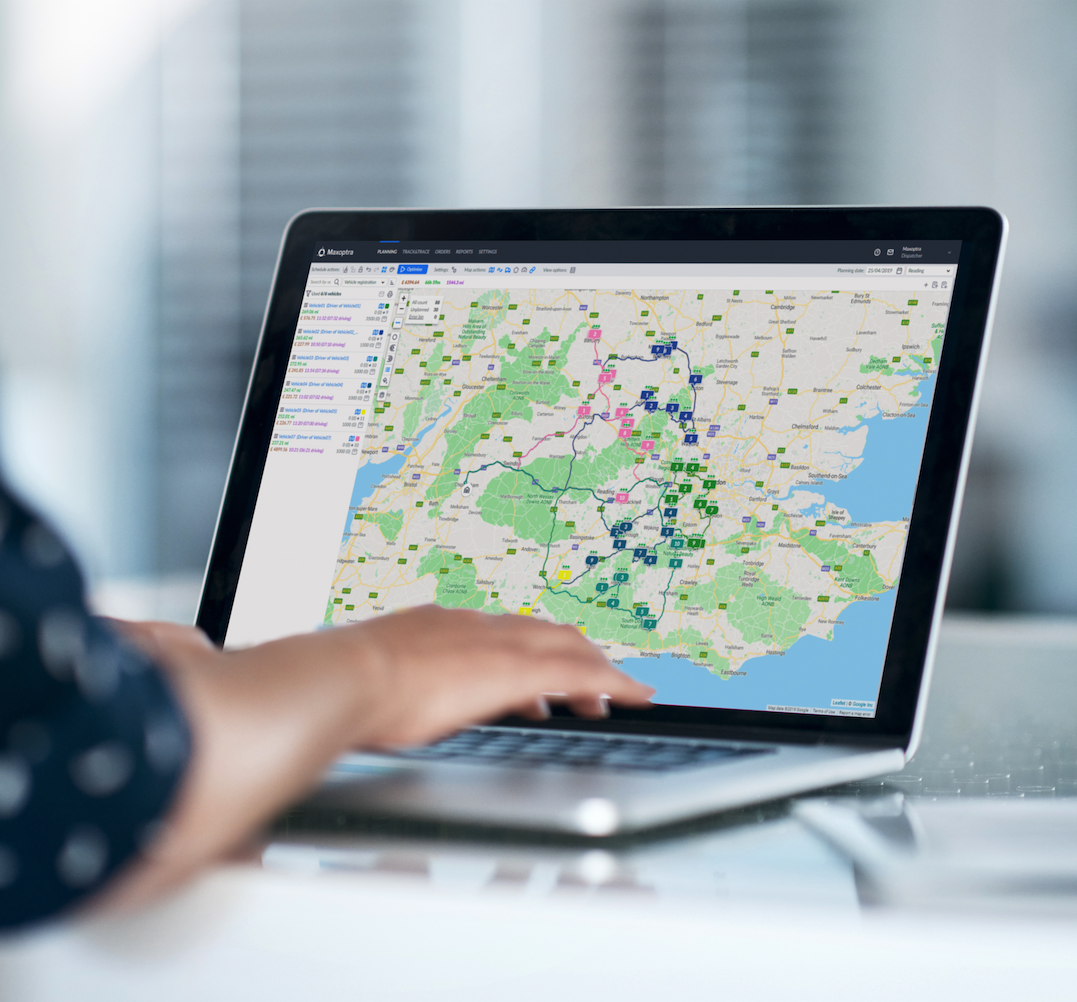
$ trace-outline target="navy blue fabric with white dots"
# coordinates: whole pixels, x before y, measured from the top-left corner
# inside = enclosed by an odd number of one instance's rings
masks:
[[[80,574],[60,540],[0,486],[0,928],[17,926],[58,913],[96,890],[150,841],[175,792],[191,751],[187,723],[163,676],[153,664],[86,611]]]

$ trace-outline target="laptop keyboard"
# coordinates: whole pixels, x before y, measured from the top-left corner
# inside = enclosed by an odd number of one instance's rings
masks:
[[[535,768],[596,768],[646,772],[663,772],[692,769],[736,760],[766,751],[705,742],[628,738],[547,731],[524,731],[494,728],[472,728],[429,746],[398,753],[402,758],[426,761],[447,761],[471,764],[503,764]]]

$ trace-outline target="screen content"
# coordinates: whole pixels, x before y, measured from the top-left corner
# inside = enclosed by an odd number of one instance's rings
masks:
[[[556,245],[359,243],[315,246],[227,635],[231,647],[429,603],[573,623],[625,671],[657,688],[656,701],[664,704],[873,717],[957,263],[958,243],[776,244],[751,263],[705,260],[706,249],[656,244],[653,261],[617,244]]]

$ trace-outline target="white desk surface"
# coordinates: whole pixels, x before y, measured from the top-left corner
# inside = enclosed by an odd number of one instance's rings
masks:
[[[297,831],[271,840],[259,864],[221,867],[163,904],[128,918],[89,917],[0,942],[0,1000],[70,1000],[371,999],[532,999],[712,997],[754,999],[1048,999],[1077,998],[1077,896],[1062,895],[1050,910],[892,909],[862,904],[852,866],[774,804],[673,837],[617,848],[449,838],[387,830]],[[1077,748],[1077,624],[1059,621],[954,619],[945,628],[924,746],[935,776],[942,747],[967,747],[1007,726],[1006,749],[1037,739]]]

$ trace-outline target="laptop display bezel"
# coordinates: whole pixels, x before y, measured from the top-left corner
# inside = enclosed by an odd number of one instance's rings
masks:
[[[643,711],[613,710],[612,718],[597,727],[654,732],[735,733],[905,744],[913,726],[951,526],[1004,225],[1001,215],[988,208],[634,208],[549,210],[311,210],[294,217],[284,235],[208,565],[197,622],[216,644],[224,641],[304,291],[313,246],[318,242],[386,240],[530,240],[587,241],[610,240],[878,240],[959,240],[962,247],[928,428],[875,716],[870,718],[658,705]],[[559,718],[556,726],[597,726],[574,718]]]

